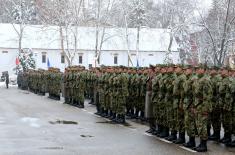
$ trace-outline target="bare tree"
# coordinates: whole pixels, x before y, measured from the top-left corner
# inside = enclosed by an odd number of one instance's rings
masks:
[[[234,33],[235,11],[235,2],[230,0],[214,0],[213,3],[213,7],[210,11],[208,17],[204,17],[200,14],[201,15],[201,19],[200,26],[203,27],[204,31],[202,33],[204,38],[204,42],[202,43],[206,43],[209,48],[208,53],[203,55],[212,55],[207,57],[206,56],[206,61],[210,61],[213,64],[219,66],[223,66],[226,58],[233,42],[234,42]]]

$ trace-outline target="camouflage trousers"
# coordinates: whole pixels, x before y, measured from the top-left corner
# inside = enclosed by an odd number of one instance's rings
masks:
[[[191,137],[195,137],[197,135],[196,122],[195,117],[196,115],[191,111],[192,107],[190,107],[184,110],[184,118],[185,122],[184,120],[185,125],[185,129],[187,133],[188,136]]]
[[[208,124],[209,128],[211,126],[213,127],[213,131],[216,132],[220,132],[221,126],[221,109],[219,105],[215,105],[212,109],[212,111],[209,116]]]
[[[135,97],[133,97],[131,96],[127,98],[126,102],[126,106],[127,110],[134,109],[135,105],[135,101],[136,101]]]
[[[98,92],[99,96],[99,103],[101,108],[105,108],[105,95],[103,91],[102,90]]]
[[[121,94],[117,94],[116,99],[115,97],[116,101],[115,101],[117,105],[116,109],[116,113],[122,115],[124,115],[125,114],[126,106],[125,107],[126,103],[126,96],[125,96]]]
[[[184,133],[185,131],[185,114],[182,103],[179,103],[179,105],[177,109],[177,114],[176,118],[177,116],[176,127],[177,131],[179,131],[179,133]]]
[[[166,118],[167,113],[167,109],[166,104],[164,98],[163,100],[159,100],[158,104],[159,108],[159,115],[158,124],[163,126],[166,127],[168,126],[167,121],[167,116]]]
[[[202,106],[198,106],[195,110],[196,110],[196,125],[198,136],[201,138],[199,139],[206,140],[208,139],[207,124],[208,126],[209,113],[207,109],[207,108],[204,107],[204,105],[200,105]]]
[[[172,130],[176,130],[177,116],[177,107],[176,109],[173,105],[173,101],[171,99],[167,99],[167,101],[165,98],[165,106],[166,120],[166,124],[163,126],[166,126],[170,128]]]
[[[230,134],[232,133],[233,121],[233,113],[230,109],[230,111],[223,109],[222,110],[222,123],[224,130],[225,133],[230,133]]]
[[[155,118],[156,122],[159,122],[160,118],[159,120],[159,106],[157,101],[156,100],[152,100],[153,108],[153,117]]]
[[[105,110],[110,110],[111,108],[111,95],[107,93],[106,93],[104,97],[104,106]]]
[[[138,96],[136,102],[137,102],[135,108],[141,111],[144,111],[145,107],[145,96]]]

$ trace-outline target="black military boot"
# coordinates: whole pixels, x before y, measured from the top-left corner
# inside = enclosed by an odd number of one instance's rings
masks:
[[[139,116],[139,110],[137,108],[134,115],[134,119],[137,119]]]
[[[130,116],[132,120],[135,116],[135,114],[134,109],[131,109],[130,112],[131,113]]]
[[[163,131],[160,133],[159,137],[161,138],[165,138],[169,136],[169,128],[167,127],[163,127]]]
[[[231,134],[229,133],[225,133],[224,136],[225,137],[220,140],[220,143],[227,144],[231,142],[232,141],[231,136]]]
[[[126,114],[127,117],[131,117],[131,109],[127,109]]]
[[[116,113],[113,113],[113,115],[111,119],[114,123],[116,120]]]
[[[159,138],[161,131],[162,133],[163,127],[162,125],[161,125],[157,125],[157,130],[156,130],[151,134],[158,136]]]
[[[101,110],[99,106],[98,105],[96,106],[97,112],[95,114],[99,116],[101,115]]]
[[[140,113],[140,120],[144,122],[145,120],[146,122],[145,114],[142,110]]]
[[[219,141],[220,139],[220,131],[216,131],[213,133],[214,134],[210,136],[209,135],[208,140],[215,141]]]
[[[117,119],[117,123],[124,124],[125,122],[125,115],[121,114],[123,115],[118,115],[119,118]]]
[[[108,116],[108,118],[112,118],[113,114],[112,110],[110,110]]]
[[[227,147],[235,147],[235,140],[231,142],[226,144]]]
[[[189,137],[189,141],[188,142],[183,144],[184,147],[190,148],[194,148],[196,146],[195,137]]]
[[[169,141],[173,141],[177,139],[177,131],[173,130],[172,129],[170,136],[166,137],[165,139]]]
[[[207,140],[201,140],[200,145],[199,143],[199,147],[198,145],[194,150],[198,152],[207,152]]]
[[[110,111],[108,110],[106,110],[106,113],[105,118],[109,118],[110,114]]]
[[[103,117],[104,113],[104,108],[101,108],[101,112],[100,110],[101,114],[99,115]]]
[[[156,130],[155,120],[152,118],[150,118],[149,121],[149,128],[150,126],[149,130],[145,131],[148,133],[149,133],[153,134],[154,130],[155,132]]]
[[[176,144],[181,144],[185,143],[185,133],[183,132],[184,133],[179,133],[179,136],[177,140],[173,142]]]
[[[114,122],[119,123],[120,119],[120,114],[117,114],[116,118],[115,118]]]

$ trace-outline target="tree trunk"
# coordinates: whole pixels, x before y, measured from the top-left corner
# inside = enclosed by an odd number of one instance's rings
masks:
[[[68,64],[68,66],[72,66],[71,65],[70,61],[65,51],[64,44],[63,30],[62,26],[59,27],[60,35],[60,39],[61,45],[62,55],[63,53],[65,57]]]

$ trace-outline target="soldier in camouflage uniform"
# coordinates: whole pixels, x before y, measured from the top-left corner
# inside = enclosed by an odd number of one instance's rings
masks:
[[[125,119],[126,99],[129,95],[128,88],[128,75],[126,73],[125,74],[121,68],[120,69],[116,71],[118,72],[114,80],[116,83],[116,89],[117,97],[116,95],[117,110],[116,108],[117,117],[116,122],[121,123],[125,123]]]
[[[195,149],[195,151],[200,152],[205,152],[207,151],[207,147],[208,131],[207,133],[208,116],[212,109],[212,104],[211,102],[213,94],[212,85],[211,86],[210,76],[206,73],[204,68],[199,68],[201,69],[198,69],[197,73],[200,79],[195,84],[195,104],[194,102],[195,109],[193,109],[193,113],[194,111],[196,115],[196,126],[200,139],[200,143]]]
[[[210,132],[210,127],[212,124],[213,130],[213,135],[209,136],[208,139],[210,140],[219,141],[220,139],[221,120],[221,112],[220,101],[219,103],[220,98],[219,87],[222,81],[222,77],[221,76],[219,72],[218,74],[218,69],[215,67],[210,70],[210,72],[211,80],[213,92],[212,105],[212,112],[210,114],[210,119],[208,123],[208,132]]]
[[[192,68],[187,68],[185,72],[187,79],[184,83],[183,85],[184,89],[184,98],[183,105],[185,121],[185,127],[187,134],[189,137],[189,141],[183,145],[188,148],[193,148],[196,146],[195,137],[197,134],[196,126],[195,122],[195,118],[196,116],[194,111],[195,107],[194,108],[195,96],[196,98],[194,91],[195,91],[195,87],[194,86],[196,83],[198,79],[198,77],[195,73]]]
[[[158,135],[157,136],[161,137],[159,138],[164,138],[169,136],[169,128],[167,123],[166,112],[167,109],[165,101],[166,93],[166,88],[167,82],[166,84],[166,79],[168,76],[168,72],[167,74],[168,70],[169,72],[168,67],[166,67],[161,69],[162,74],[163,74],[159,81],[159,91],[160,89],[159,94],[158,102],[159,110],[159,122],[157,122],[161,128],[161,133]]]
[[[175,115],[173,115],[173,119],[175,122],[175,130],[179,132],[179,136],[177,140],[173,142],[176,144],[181,144],[185,143],[185,130],[184,117],[184,113],[183,102],[185,97],[184,86],[185,81],[186,83],[187,78],[181,67],[178,66],[175,70],[176,75],[177,73],[177,77],[175,80],[173,84],[174,84],[173,93],[174,98],[173,105],[173,109],[172,113],[175,113]],[[188,68],[183,68],[186,69]]]
[[[177,76],[174,71],[174,67],[173,66],[169,66],[169,68],[167,70],[167,76],[164,81],[166,89],[165,96],[165,104],[166,122],[166,130],[172,129],[171,130],[171,135],[166,137],[167,140],[172,141],[176,140],[177,138],[176,120],[177,118],[177,106],[174,106],[173,104],[174,98],[173,93],[174,87],[174,83],[177,78]],[[166,135],[169,135],[169,133],[166,133]],[[164,135],[163,139],[165,137]]]
[[[220,103],[222,114],[222,124],[224,129],[225,135],[224,133],[224,138],[219,141],[222,142],[222,143],[227,144],[231,142],[232,129],[231,127],[232,111],[231,113],[232,103],[232,98],[230,88],[230,83],[232,82],[230,76],[229,78],[229,73],[227,69],[226,68],[222,70],[221,74],[223,78],[221,83],[220,84],[219,89],[220,99]]]

